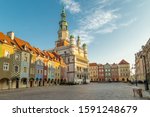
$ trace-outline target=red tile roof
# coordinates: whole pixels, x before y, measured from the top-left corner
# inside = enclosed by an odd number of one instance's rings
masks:
[[[128,62],[123,59],[123,60],[120,61],[119,65],[126,64],[130,64]]]
[[[16,43],[21,50],[28,51],[31,52],[31,51],[34,52],[34,50],[32,46],[27,42],[18,38],[15,37],[14,42],[16,42]],[[25,50],[25,45],[27,49],[28,50]]]
[[[97,63],[89,63],[89,66],[97,66]]]
[[[5,35],[1,32],[0,33],[0,39],[1,43],[3,43],[13,46],[15,45],[15,43],[12,39],[11,40],[9,36]]]
[[[16,48],[24,51],[33,52],[33,53],[41,56],[42,57],[50,58],[50,59],[55,61],[60,62],[61,58],[62,59],[60,55],[58,53],[54,52],[51,52],[53,53],[47,51],[43,51],[38,48],[34,47],[31,46],[30,43],[27,42],[19,38],[15,37],[13,41],[9,36],[8,36],[4,34],[1,32],[0,33],[0,41],[1,43],[5,43],[9,45],[14,46],[14,44]],[[26,51],[25,49],[26,46]]]

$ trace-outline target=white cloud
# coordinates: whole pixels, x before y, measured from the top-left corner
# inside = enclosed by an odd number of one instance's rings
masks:
[[[118,17],[119,16],[115,15],[112,11],[106,11],[106,12],[101,10],[100,12],[100,10],[96,10],[92,15],[88,15],[88,16],[80,20],[80,26],[81,26],[83,30],[96,30],[100,28],[104,25],[110,22]]]
[[[115,30],[119,29],[123,27],[126,27],[130,25],[136,21],[138,19],[134,18],[130,20],[125,23],[119,24],[114,24],[116,23],[112,24],[108,24],[110,25],[95,32],[98,33],[104,34],[107,33],[111,33]]]
[[[125,27],[129,26],[137,20],[138,19],[134,18],[124,23],[119,24],[118,21],[123,17],[120,13],[119,15],[120,9],[121,8],[117,8],[109,9],[105,7],[109,7],[107,6],[111,5],[114,3],[110,0],[104,0],[98,1],[100,0],[95,0],[93,6],[94,4],[94,7],[90,9],[86,9],[82,8],[87,12],[81,12],[81,16],[82,16],[78,21],[78,28],[71,32],[76,36],[80,35],[82,42],[89,44],[95,39],[97,34],[104,34],[111,33],[115,30]],[[130,2],[130,0],[126,0],[126,2]],[[96,4],[96,8],[95,6]]]
[[[119,18],[119,14],[118,16],[115,12],[119,11],[115,9],[113,10],[106,10],[108,11],[103,10],[100,6],[99,8],[94,8],[88,11],[88,13],[82,17],[79,21],[79,28],[77,30],[73,31],[73,34],[76,35],[80,35],[81,39],[83,42],[88,44],[91,43],[94,39],[94,34],[97,33],[105,33],[114,32],[112,31],[118,28],[116,27],[114,27],[116,26],[111,23],[118,18]],[[111,24],[111,27],[105,28],[104,27],[109,24]]]
[[[97,0],[98,5],[99,4],[103,4],[108,2],[110,0],[100,0],[102,1]]]
[[[125,23],[120,24],[119,26],[121,27],[125,27],[130,25],[136,21],[138,19],[134,18]]]
[[[103,29],[101,29],[95,32],[98,33],[104,34],[107,33],[111,33],[115,30],[118,29],[117,25],[115,24],[111,24],[111,25]]]
[[[88,44],[92,42],[94,38],[93,37],[90,33],[91,32],[89,32],[82,30],[75,30],[74,29],[73,34],[75,37],[80,36],[80,37],[82,41],[82,43],[84,43]]]
[[[62,0],[60,1],[64,4],[66,9],[67,9],[72,13],[79,13],[81,11],[80,6],[81,5],[77,2],[74,1],[76,0]]]

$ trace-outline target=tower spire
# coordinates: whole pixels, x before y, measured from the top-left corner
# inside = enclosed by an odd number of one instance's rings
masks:
[[[68,40],[69,38],[68,24],[66,20],[66,16],[65,7],[63,6],[61,14],[61,19],[59,23],[58,39],[60,40]]]
[[[61,21],[66,21],[66,17],[65,8],[63,5],[61,16]]]

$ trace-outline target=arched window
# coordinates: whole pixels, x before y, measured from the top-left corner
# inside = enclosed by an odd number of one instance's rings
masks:
[[[15,68],[15,73],[18,73],[19,71],[19,66],[16,65]]]

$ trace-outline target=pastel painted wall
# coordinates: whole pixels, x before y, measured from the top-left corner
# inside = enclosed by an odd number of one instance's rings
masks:
[[[26,52],[22,52],[21,57],[21,72],[20,77],[23,78],[29,78],[29,67],[30,61],[29,63],[30,59],[30,54]],[[28,68],[26,70],[26,72],[24,72],[24,67]],[[25,57],[27,57],[27,60],[25,60]]]

